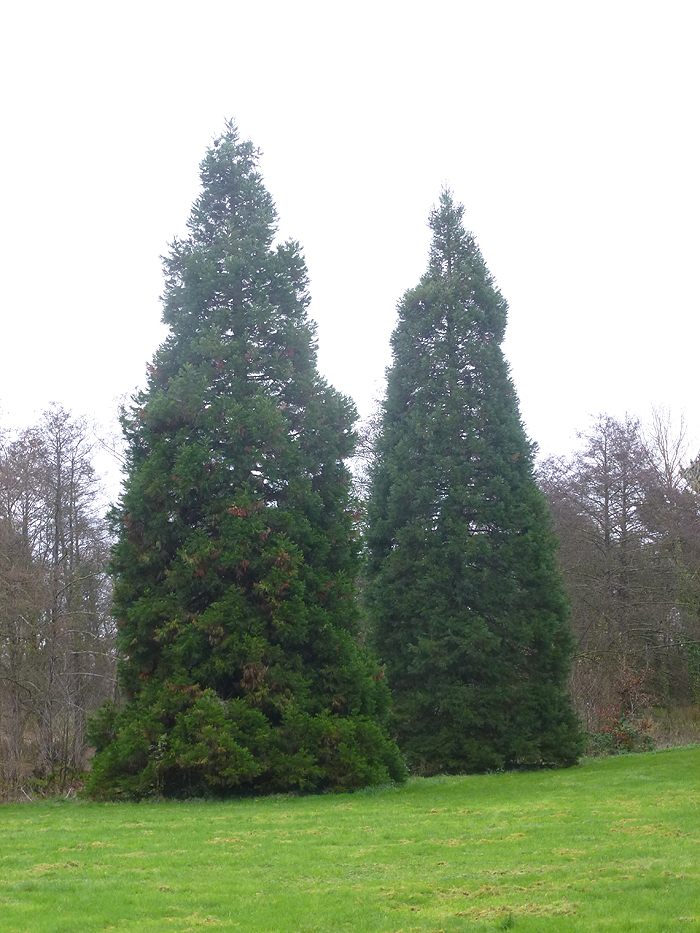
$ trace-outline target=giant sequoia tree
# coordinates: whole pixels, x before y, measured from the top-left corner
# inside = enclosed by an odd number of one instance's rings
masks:
[[[473,771],[503,767],[571,764],[580,752],[580,735],[566,687],[572,642],[566,621],[566,601],[556,562],[549,513],[533,476],[533,449],[521,424],[516,395],[501,348],[508,305],[495,287],[474,240],[462,227],[462,210],[445,191],[430,219],[433,236],[428,270],[417,287],[404,294],[392,340],[393,354],[373,472],[369,519],[369,599],[376,626],[378,648],[389,669],[400,745],[413,768],[424,773]]]
[[[89,789],[101,796],[181,795],[354,787],[404,777],[401,759],[382,722],[388,711],[388,695],[379,670],[356,645],[357,611],[354,592],[358,558],[345,458],[352,454],[354,406],[320,379],[317,369],[313,328],[307,317],[307,272],[297,243],[275,244],[276,211],[257,171],[257,151],[230,124],[201,162],[202,193],[192,210],[187,239],[175,241],[165,262],[164,318],[171,332],[153,360],[148,386],[123,420],[128,446],[128,471],[122,500],[112,515],[118,542],[114,550],[115,602],[121,652],[120,683],[128,702],[121,712],[106,708],[92,726],[97,751]]]

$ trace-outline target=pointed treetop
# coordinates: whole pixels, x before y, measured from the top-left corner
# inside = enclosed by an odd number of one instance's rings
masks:
[[[433,233],[427,270],[417,288],[407,291],[399,309],[400,317],[418,316],[421,321],[426,321],[425,309],[428,305],[439,311],[439,315],[456,321],[455,314],[468,331],[473,325],[479,329],[484,339],[500,344],[504,340],[508,306],[486,265],[474,235],[463,226],[464,206],[454,200],[452,192],[447,188],[443,188],[437,205],[431,211],[429,225]],[[396,333],[392,338],[392,346],[397,338]]]
[[[465,230],[463,223],[464,205],[454,202],[452,192],[446,187],[441,192],[438,206],[432,209],[429,220],[429,225],[433,233],[429,259],[429,275],[451,277],[460,260],[465,261],[475,246],[474,237]]]
[[[271,196],[265,188],[258,166],[261,151],[249,140],[241,141],[238,127],[229,119],[223,133],[215,138],[200,165],[200,177],[203,190],[193,207],[188,225],[193,241],[208,244],[234,230],[253,236],[263,248],[269,248],[277,231],[277,213]]]
[[[164,257],[165,289],[163,296],[163,321],[187,342],[195,331],[208,328],[215,318],[224,330],[231,327],[230,315],[246,315],[252,310],[254,297],[264,295],[269,287],[274,293],[274,301],[286,325],[302,326],[313,333],[313,326],[306,316],[308,304],[308,275],[299,244],[293,241],[274,243],[277,232],[277,212],[258,168],[259,150],[248,140],[242,141],[236,125],[228,120],[222,134],[214,139],[200,165],[201,192],[191,209],[186,238],[174,238],[168,255]],[[261,333],[277,327],[272,313],[263,300],[256,313],[265,321]],[[242,335],[242,320],[237,320],[237,334]]]

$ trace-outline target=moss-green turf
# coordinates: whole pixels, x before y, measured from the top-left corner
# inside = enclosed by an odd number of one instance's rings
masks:
[[[101,930],[184,933],[205,928],[269,933],[347,930],[395,933],[509,929],[527,931],[634,931],[640,933],[700,930],[700,746],[592,761],[568,770],[409,780],[405,787],[380,789],[349,795],[236,800],[107,804],[57,800],[0,806],[0,930],[12,933],[86,933]]]

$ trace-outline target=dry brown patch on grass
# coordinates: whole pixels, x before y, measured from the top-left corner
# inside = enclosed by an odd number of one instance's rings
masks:
[[[680,828],[667,823],[636,825],[633,821],[626,819],[621,819],[610,827],[610,832],[615,833],[625,833],[631,835],[652,835],[656,834],[664,836],[689,836],[692,834],[682,832]]]
[[[505,893],[505,889],[500,886],[486,884],[482,884],[479,888],[472,890],[461,887],[441,891],[437,893],[437,897],[442,900],[451,900],[467,898],[472,898],[488,896],[500,896]]]
[[[506,836],[500,835],[501,836],[484,837],[473,841],[477,844],[488,843],[498,843],[512,841],[519,839],[529,838],[523,833],[514,833]]]
[[[456,916],[465,917],[476,920],[497,920],[509,915],[516,916],[527,916],[546,917],[575,915],[578,904],[567,902],[558,902],[550,905],[531,903],[523,905],[503,905],[496,907],[488,907],[482,908],[474,907],[462,912],[457,913]]]
[[[690,805],[691,806],[700,807],[700,793],[684,791],[680,788],[678,793],[661,795],[655,799],[655,807],[662,809],[683,809]]]
[[[92,841],[94,842],[79,843],[74,846],[68,847],[60,847],[57,851],[66,851],[81,850],[93,848],[100,848],[115,847],[115,844],[111,843],[106,843],[99,841]]]
[[[39,875],[46,874],[52,871],[80,868],[81,863],[77,861],[67,861],[60,863],[36,863],[26,872],[31,875]]]

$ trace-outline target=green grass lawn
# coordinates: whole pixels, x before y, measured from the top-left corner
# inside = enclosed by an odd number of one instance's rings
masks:
[[[252,933],[350,930],[394,933],[512,929],[516,931],[633,931],[637,933],[700,930],[700,746],[589,762],[566,771],[410,780],[408,786],[350,795],[213,802],[102,804],[74,801],[52,801],[0,806],[0,930],[11,933],[87,933],[98,930],[155,931],[242,930]]]

